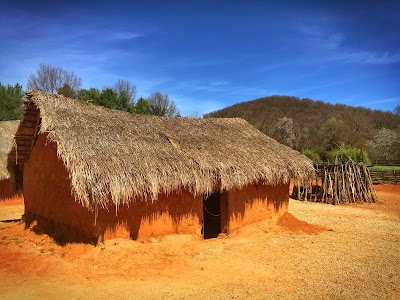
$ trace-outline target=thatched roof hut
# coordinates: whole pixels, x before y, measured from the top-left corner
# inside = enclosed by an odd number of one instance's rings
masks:
[[[136,198],[155,200],[160,192],[168,193],[184,187],[194,194],[210,193],[215,190],[228,190],[262,180],[266,185],[275,185],[282,182],[288,182],[291,177],[301,181],[306,180],[314,173],[313,163],[304,156],[266,136],[243,120],[235,118],[217,119],[171,118],[132,114],[109,109],[57,95],[40,92],[32,92],[27,95],[28,111],[40,109],[41,126],[37,130],[41,133],[48,133],[47,139],[56,143],[59,157],[63,160],[71,178],[72,188],[77,199],[88,208],[92,208],[96,202],[102,206],[116,205],[129,202]]]
[[[140,200],[151,202],[158,199],[160,194],[169,195],[179,191],[186,191],[196,197],[200,195],[209,194],[243,188],[251,184],[260,182],[265,185],[272,186],[287,184],[292,177],[299,182],[308,180],[314,173],[313,163],[304,156],[266,136],[242,119],[216,119],[172,118],[133,114],[104,108],[90,103],[70,99],[63,96],[34,91],[27,94],[26,112],[16,137],[17,144],[21,150],[9,156],[20,161],[28,161],[32,150],[32,142],[40,135],[46,135],[47,143],[56,144],[57,154],[64,165],[68,175],[73,196],[76,201],[90,211],[99,208],[108,208],[112,206],[128,205]]]
[[[14,160],[10,166],[8,163],[8,156],[13,146],[14,136],[16,132],[19,125],[20,121],[16,120],[17,121],[1,121],[0,124],[0,199],[10,198],[17,191],[18,187],[16,181],[20,171]],[[17,174],[14,172],[17,171]]]
[[[11,121],[1,121],[0,124],[0,180],[10,179],[10,175],[9,171],[7,167],[8,155],[13,146],[14,136],[16,132],[20,122],[19,120],[15,120]]]

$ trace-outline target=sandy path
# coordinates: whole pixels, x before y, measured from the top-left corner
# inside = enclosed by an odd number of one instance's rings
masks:
[[[378,204],[337,206],[291,201],[289,207],[291,213],[299,219],[325,227],[325,231],[314,234],[300,233],[298,228],[313,232],[315,228],[296,222],[273,227],[264,222],[243,228],[229,237],[202,241],[190,236],[181,235],[137,242],[122,240],[109,241],[98,247],[72,244],[62,247],[54,243],[46,235],[38,235],[24,228],[22,223],[0,223],[0,299],[102,299],[106,298],[119,299],[397,299],[400,294],[400,187],[391,188],[379,187],[377,196],[385,202]]]

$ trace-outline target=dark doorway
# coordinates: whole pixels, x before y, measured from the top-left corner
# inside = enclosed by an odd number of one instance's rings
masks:
[[[15,192],[19,192],[23,190],[23,166],[20,164],[14,164],[13,167],[13,173],[15,177],[14,193]]]
[[[221,194],[218,192],[207,196],[205,195],[203,199],[203,239],[215,238],[222,232],[221,227]]]

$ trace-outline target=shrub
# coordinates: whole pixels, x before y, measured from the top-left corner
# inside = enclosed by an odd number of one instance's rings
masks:
[[[362,149],[356,148],[343,148],[345,149],[341,149],[333,150],[331,151],[326,154],[327,159],[331,161],[337,160],[338,161],[346,161],[350,159],[354,161],[355,162],[363,162],[368,165],[372,164],[371,163],[369,156],[367,151]]]
[[[307,149],[303,151],[303,155],[304,155],[310,159],[315,163],[316,163],[320,162],[320,158],[319,154],[315,152],[316,151],[309,149]]]

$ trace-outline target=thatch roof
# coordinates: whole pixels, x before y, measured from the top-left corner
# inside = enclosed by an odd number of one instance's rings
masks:
[[[8,179],[10,176],[7,166],[8,155],[12,147],[15,133],[16,133],[20,120],[14,121],[1,121],[0,124],[0,180]]]
[[[266,136],[242,119],[221,119],[169,118],[134,114],[108,109],[85,102],[70,99],[63,96],[35,91],[27,94],[27,115],[32,116],[39,112],[41,120],[40,133],[48,133],[48,140],[57,142],[57,150],[69,173],[75,198],[89,209],[97,205],[105,207],[127,203],[136,199],[155,200],[159,193],[168,193],[185,188],[194,194],[209,193],[216,190],[228,190],[242,187],[250,183],[261,181],[270,185],[287,182],[294,177],[300,181],[309,179],[314,173],[313,163],[304,156]]]

